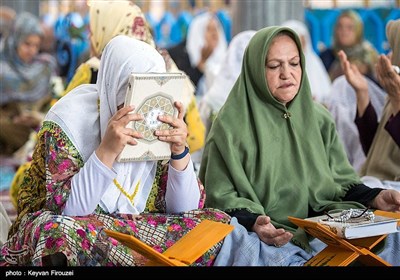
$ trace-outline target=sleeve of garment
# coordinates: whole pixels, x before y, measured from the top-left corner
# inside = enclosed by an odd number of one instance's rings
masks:
[[[355,201],[360,203],[367,207],[370,206],[370,202],[384,189],[380,188],[371,188],[363,184],[357,184],[350,188],[346,194],[343,199],[343,201]]]
[[[256,221],[257,217],[261,215],[262,214],[255,214],[250,212],[245,209],[237,209],[239,210],[227,211],[225,212],[232,217],[236,217],[239,223],[244,226],[247,230],[248,231],[252,231],[252,228]]]
[[[63,212],[64,215],[75,216],[84,216],[93,213],[111,182],[116,176],[115,172],[104,165],[98,158],[94,151],[93,153],[80,171],[72,178],[71,191]]]
[[[385,128],[394,140],[398,146],[399,148],[400,146],[400,112],[398,112],[395,116],[391,116],[385,126]]]
[[[371,102],[370,102],[367,107],[363,116],[359,118],[358,110],[357,112],[355,122],[359,132],[360,141],[362,145],[365,154],[368,154],[368,152],[371,146],[374,137],[377,130],[378,124],[377,116],[374,108]]]
[[[187,167],[182,171],[175,170],[170,164],[168,170],[168,177],[166,193],[165,197],[166,203],[166,209],[167,213],[177,213],[190,210],[197,209],[199,205],[200,197],[200,192],[196,174],[193,166],[193,162],[190,160]]]

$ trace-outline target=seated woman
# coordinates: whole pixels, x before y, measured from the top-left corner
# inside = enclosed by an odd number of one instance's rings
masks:
[[[290,28],[273,26],[261,29],[251,39],[244,55],[242,70],[227,100],[214,121],[207,139],[199,176],[205,186],[207,198],[206,205],[223,210],[232,216],[231,224],[235,225],[234,232],[226,237],[214,265],[256,265],[279,266],[302,265],[325,247],[323,242],[312,238],[288,220],[288,216],[303,218],[314,216],[330,210],[369,207],[383,210],[400,212],[400,191],[370,188],[362,184],[359,177],[349,163],[336,131],[333,119],[325,107],[313,100],[305,67],[306,63],[299,38]],[[388,235],[386,247],[379,255],[393,265],[400,265],[400,233]]]
[[[343,75],[343,71],[340,65],[340,61],[337,53],[342,50],[346,53],[352,63],[354,63],[363,74],[372,80],[376,82],[376,75],[374,69],[374,65],[376,62],[378,57],[378,53],[372,44],[364,38],[364,28],[362,19],[356,11],[352,10],[344,10],[339,16],[335,24],[333,43],[332,47],[324,50],[319,54],[325,67],[328,72],[332,82],[339,76]]]
[[[234,36],[234,37],[230,43],[221,63],[220,69],[209,90],[204,94],[199,103],[199,110],[202,120],[206,127],[206,136],[211,126],[212,121],[216,116],[219,110],[226,100],[240,72],[245,48],[246,48],[251,37],[255,34],[255,30],[247,30],[241,32]]]
[[[39,19],[30,13],[25,12],[18,15],[15,22],[12,30],[4,40],[4,46],[1,50],[0,55],[0,112],[1,116],[0,123],[0,154],[5,155],[11,155],[24,145],[28,140],[32,131],[40,126],[42,120],[49,107],[52,94],[50,83],[51,77],[56,74],[57,67],[54,58],[47,54],[39,54],[43,33]]]
[[[41,128],[31,167],[28,169],[19,193],[18,216],[9,233],[9,238],[1,248],[0,265],[43,265],[59,263],[75,266],[110,265],[125,265],[130,266],[143,265],[146,260],[140,255],[107,236],[102,229],[106,228],[134,235],[157,250],[162,252],[173,244],[203,219],[227,222],[231,219],[225,213],[211,209],[201,209],[204,201],[202,185],[196,177],[190,155],[185,150],[187,130],[183,117],[183,107],[181,102],[174,103],[179,113],[177,118],[159,117],[160,121],[170,124],[175,129],[155,131],[158,138],[171,144],[171,152],[180,159],[172,159],[167,163],[151,161],[118,163],[114,161],[125,145],[135,145],[142,136],[139,132],[125,127],[129,121],[142,120],[143,116],[131,113],[134,108],[123,106],[130,72],[165,72],[165,62],[156,49],[139,40],[120,35],[113,38],[105,48],[100,64],[97,83],[81,85],[59,100],[48,112]],[[222,243],[218,243],[207,252],[193,265],[211,265]]]

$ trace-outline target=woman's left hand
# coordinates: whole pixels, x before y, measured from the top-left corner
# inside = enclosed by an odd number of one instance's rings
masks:
[[[182,154],[185,150],[187,144],[186,141],[188,133],[187,126],[183,119],[184,117],[184,105],[180,102],[173,103],[178,110],[178,117],[176,118],[170,116],[162,115],[158,116],[158,119],[163,122],[171,125],[172,129],[160,130],[155,131],[155,135],[158,136],[159,141],[169,142],[171,146],[171,153],[175,155]],[[182,158],[178,160],[171,160],[170,163],[174,168],[181,171],[185,169],[188,165],[190,159],[190,155],[188,154]]]
[[[371,204],[372,207],[376,209],[393,212],[400,212],[400,192],[396,190],[392,189],[386,189],[382,191],[374,198],[374,199]]]
[[[163,115],[158,116],[159,120],[172,126],[172,129],[159,130],[155,130],[155,134],[160,141],[169,142],[171,145],[171,152],[174,154],[180,154],[184,152],[186,145],[186,140],[188,133],[187,126],[183,119],[184,115],[184,108],[182,102],[175,102],[174,104],[178,111],[178,116],[179,117],[175,118],[171,116]]]

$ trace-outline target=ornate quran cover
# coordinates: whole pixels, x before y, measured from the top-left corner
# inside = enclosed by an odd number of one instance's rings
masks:
[[[159,115],[167,115],[177,117],[178,111],[174,105],[175,101],[182,101],[186,75],[180,72],[174,73],[132,73],[129,78],[127,92],[124,106],[135,105],[134,113],[138,113],[143,115],[144,119],[140,121],[132,121],[127,126],[143,134],[144,138],[137,139],[138,145],[126,145],[120,154],[117,158],[117,162],[138,161],[161,160],[170,159],[171,155],[170,144],[159,140],[154,134],[155,130],[164,129],[171,129],[170,125],[162,122],[157,119]]]
[[[193,263],[207,251],[224,238],[235,228],[231,225],[209,220],[204,220],[191,230],[163,253],[157,251],[145,243],[133,236],[115,231],[104,229],[107,235],[116,239],[125,245],[139,253],[149,260],[146,264],[148,266],[187,266]]]

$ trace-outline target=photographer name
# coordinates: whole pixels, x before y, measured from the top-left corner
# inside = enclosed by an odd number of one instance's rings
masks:
[[[6,276],[5,274],[6,277],[11,276],[30,276],[34,277],[47,276],[74,276],[74,271],[72,270],[67,271],[53,270],[48,271],[44,270],[39,271],[37,270],[18,271],[14,271],[10,270],[5,272]]]

